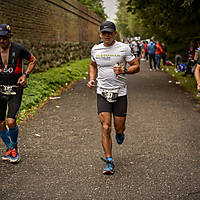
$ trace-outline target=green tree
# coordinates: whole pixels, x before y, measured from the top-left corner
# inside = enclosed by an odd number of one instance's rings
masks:
[[[118,12],[116,14],[117,17],[116,22],[117,27],[118,31],[122,37],[129,37],[133,36],[129,29],[128,23],[130,15],[130,13],[127,13],[126,5],[124,0],[118,0],[119,4],[118,5]]]
[[[104,11],[103,2],[102,0],[78,0],[79,2],[90,10],[97,14],[100,17],[104,20],[108,17],[107,16]]]
[[[194,39],[200,39],[200,28],[199,24],[200,8],[200,0],[117,0],[124,3],[119,5],[124,6],[122,10],[121,6],[119,11],[118,16],[121,16],[120,12],[124,9],[126,10],[126,16],[130,19],[127,19],[128,23],[127,24],[129,31],[132,35],[139,34],[144,38],[150,38],[152,35],[156,39],[164,41],[170,46],[170,51],[176,53],[187,49],[189,44],[189,40]],[[118,21],[122,20],[119,17]]]

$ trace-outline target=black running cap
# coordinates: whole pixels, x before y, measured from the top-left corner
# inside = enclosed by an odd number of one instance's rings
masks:
[[[0,24],[0,36],[6,36],[11,33],[11,29],[9,25],[7,24]]]
[[[112,32],[116,31],[116,27],[114,23],[110,21],[107,21],[103,22],[100,26],[100,32]]]

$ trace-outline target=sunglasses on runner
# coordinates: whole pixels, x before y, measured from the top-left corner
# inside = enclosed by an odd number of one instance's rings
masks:
[[[102,31],[104,32],[100,32],[104,35],[109,34],[110,35],[114,34],[112,33],[114,32]]]

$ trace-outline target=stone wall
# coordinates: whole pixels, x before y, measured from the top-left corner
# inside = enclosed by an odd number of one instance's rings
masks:
[[[57,66],[68,61],[87,57],[90,55],[90,51],[93,44],[99,41],[98,32],[101,21],[102,20],[75,0],[0,0],[0,24],[5,23],[10,24],[13,34],[13,41],[15,41],[24,44],[34,54],[38,61],[36,71],[43,71],[51,67]]]

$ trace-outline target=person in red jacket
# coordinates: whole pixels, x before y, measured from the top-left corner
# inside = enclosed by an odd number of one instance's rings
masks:
[[[155,55],[156,65],[157,70],[160,70],[160,64],[161,58],[161,54],[164,53],[164,52],[158,40],[156,43]]]
[[[186,70],[184,74],[181,76],[187,76],[187,74],[191,74],[193,76],[192,68],[194,64],[195,49],[196,49],[194,40],[192,40],[191,39],[190,44],[187,54],[188,52],[188,60],[186,66]]]
[[[146,40],[145,45],[145,57],[147,61],[148,59],[148,52],[147,45],[148,47],[148,42]]]
[[[167,48],[164,42],[163,41],[161,47],[163,48],[161,49],[165,52],[161,53],[161,58],[163,61],[163,66],[167,65],[166,64],[167,50]]]

